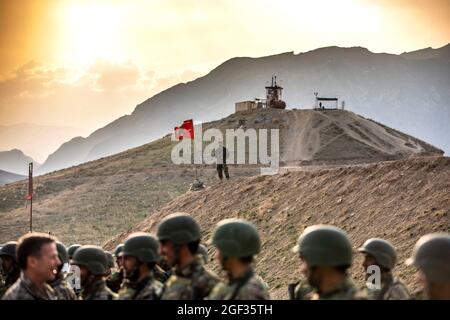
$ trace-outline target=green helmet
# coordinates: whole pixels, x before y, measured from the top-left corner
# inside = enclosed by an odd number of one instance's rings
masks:
[[[208,262],[209,258],[207,249],[203,244],[199,244],[197,251],[197,253],[201,255],[202,258],[204,263],[206,264]]]
[[[124,243],[123,252],[122,251],[123,256],[132,256],[142,262],[157,262],[160,260],[159,251],[159,244],[157,239],[150,234],[141,232],[137,232],[130,235]]]
[[[371,238],[364,243],[362,247],[358,249],[358,251],[364,253],[372,255],[375,259],[378,264],[390,270],[394,268],[397,260],[397,256],[396,251],[393,245],[389,242],[383,239],[377,238]]]
[[[86,266],[90,272],[95,275],[105,275],[108,270],[108,260],[107,256],[102,248],[98,246],[86,245],[81,247],[77,249],[74,255],[72,264],[80,266]]]
[[[15,241],[11,241],[4,244],[0,251],[0,257],[3,256],[8,256],[12,258],[13,258],[14,261],[17,261],[16,254],[17,242]]]
[[[82,246],[79,244],[74,244],[70,246],[69,246],[67,250],[68,252],[69,259],[72,259],[76,250]]]
[[[160,241],[167,240],[171,240],[175,245],[185,244],[196,241],[198,241],[201,239],[200,228],[194,218],[189,215],[185,213],[175,213],[168,216],[161,221],[158,226],[157,236]]]
[[[114,258],[112,254],[108,251],[104,251],[106,255],[108,263],[108,268],[114,268],[115,264]]]
[[[56,243],[58,254],[58,256],[62,264],[68,263],[69,258],[68,257],[68,253],[66,248],[64,244],[58,241]]]
[[[212,244],[219,249],[222,255],[226,257],[247,257],[252,256],[260,252],[261,243],[258,233],[254,225],[244,220],[238,219],[225,219],[218,223],[212,238]]]
[[[329,225],[314,225],[305,229],[298,239],[298,244],[293,249],[294,252],[298,252],[301,256],[311,266],[350,266],[352,262],[352,246],[346,233],[342,230],[336,227]]]
[[[114,251],[114,255],[117,259],[117,257],[121,257],[123,254],[123,250],[124,244],[121,244],[117,245]]]
[[[437,282],[450,282],[450,234],[446,233],[433,233],[421,237],[414,247],[412,257],[406,261],[406,265],[414,265],[420,269],[430,281]]]

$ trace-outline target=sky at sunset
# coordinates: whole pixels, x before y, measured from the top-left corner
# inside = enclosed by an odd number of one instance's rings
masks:
[[[90,132],[125,114],[131,113],[135,106],[156,93],[177,83],[189,81],[205,74],[225,60],[238,56],[256,57],[289,51],[304,52],[320,47],[335,45],[344,47],[363,46],[374,52],[400,53],[428,47],[438,48],[450,42],[450,0],[355,0],[273,1],[263,0],[245,1],[203,0],[193,1],[171,0],[134,1],[70,0],[0,0],[0,125],[31,123],[74,127]]]

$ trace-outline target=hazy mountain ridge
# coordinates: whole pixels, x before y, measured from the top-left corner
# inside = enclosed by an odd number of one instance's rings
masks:
[[[0,170],[0,185],[2,185],[13,182],[19,181],[26,178],[26,176],[16,174],[2,170]]]
[[[203,122],[221,118],[233,112],[235,102],[264,96],[264,87],[272,75],[276,74],[281,85],[285,88],[283,97],[289,108],[310,108],[314,103],[313,93],[336,96],[345,101],[346,108],[421,139],[450,152],[450,134],[448,126],[450,119],[450,52],[449,45],[442,48],[409,53],[398,55],[371,52],[365,48],[357,47],[348,48],[328,47],[297,54],[291,52],[259,58],[233,58],[220,65],[205,76],[184,84],[179,84],[155,95],[137,106],[133,113],[122,117],[95,132],[86,138],[75,139],[65,144],[48,158],[41,168],[42,173],[92,160],[144,144],[172,130],[174,126],[189,118]]]
[[[20,123],[22,124],[8,125],[0,125],[0,151],[15,149],[19,149],[40,163],[44,162],[49,154],[57,150],[64,142],[73,137],[85,134],[85,131],[81,129],[69,127],[53,126],[39,125],[30,123]],[[2,169],[2,165],[0,162],[0,169]]]
[[[34,168],[38,169],[40,164],[36,162],[30,157],[24,154],[21,150],[14,149],[9,151],[0,151],[0,165],[1,165],[0,169],[8,172],[12,174],[24,175],[28,175],[28,166],[30,162],[34,162]]]

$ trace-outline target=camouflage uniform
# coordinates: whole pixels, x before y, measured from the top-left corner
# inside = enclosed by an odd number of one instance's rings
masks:
[[[242,277],[243,278],[229,280],[228,283],[218,283],[214,288],[208,297],[209,300],[269,300],[270,298],[268,291],[267,285],[251,270]]]
[[[20,269],[15,266],[14,266],[12,270],[4,277],[2,282],[0,284],[0,298],[4,295],[9,288],[17,281],[20,276]]]
[[[59,275],[56,279],[49,283],[49,284],[53,289],[59,301],[60,300],[77,300],[77,297],[73,289],[69,286],[67,282],[62,275]]]
[[[325,294],[321,294],[315,291],[312,295],[311,300],[363,300],[367,298],[363,291],[359,291],[354,284],[350,279],[346,279],[343,283],[334,290]]]
[[[91,284],[89,287],[83,289],[80,294],[82,299],[85,300],[113,300],[117,299],[117,294],[113,293],[106,285],[106,283],[104,279],[100,279]]]
[[[296,283],[289,284],[288,286],[289,296],[291,300],[311,300],[314,290],[306,281],[303,280]]]
[[[2,299],[3,300],[57,300],[57,297],[54,291],[49,285],[45,283],[42,289],[37,287],[33,284],[29,278],[28,278],[22,273],[19,278],[6,292]]]
[[[161,282],[157,281],[152,275],[147,277],[136,283],[134,283],[129,280],[125,280],[121,289],[119,292],[119,300],[155,300],[159,299],[163,286]]]
[[[161,300],[196,300],[203,299],[208,296],[214,287],[219,282],[219,278],[213,273],[205,269],[198,259],[196,259],[191,263],[183,268],[175,267],[173,274],[170,277],[164,285]]]
[[[121,271],[117,271],[113,273],[107,278],[106,283],[107,285],[112,291],[117,293],[121,288],[123,281],[124,277],[123,276],[123,272]]]
[[[167,272],[158,265],[155,265],[154,269],[153,270],[154,276],[156,280],[163,284],[164,283],[168,280],[170,276],[170,272]]]
[[[410,294],[406,286],[400,280],[393,277],[391,273],[386,273],[381,275],[381,289],[367,289],[368,294],[368,298],[372,300],[407,300],[411,298]]]

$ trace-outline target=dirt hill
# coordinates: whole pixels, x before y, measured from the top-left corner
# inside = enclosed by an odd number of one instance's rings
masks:
[[[400,257],[395,271],[414,289],[417,285],[413,269],[405,266],[404,261],[410,254],[413,246],[420,236],[431,232],[450,231],[450,157],[424,157],[413,159],[328,168],[320,168],[309,167],[305,170],[298,168],[294,171],[283,170],[279,175],[250,177],[242,179],[235,178],[224,184],[212,186],[202,191],[188,192],[173,200],[130,229],[107,242],[106,247],[111,249],[132,232],[137,231],[155,232],[156,225],[163,217],[173,212],[182,211],[192,214],[199,222],[203,231],[204,241],[208,242],[215,224],[224,218],[237,217],[247,219],[255,223],[262,237],[262,251],[258,257],[256,265],[259,273],[267,281],[273,298],[287,298],[286,285],[299,277],[297,257],[289,251],[294,245],[298,236],[307,226],[320,223],[337,225],[349,233],[355,249],[370,237],[382,237],[391,241],[397,248]],[[355,253],[355,260],[351,275],[362,285],[361,256]],[[216,262],[210,262],[210,267],[217,270]],[[213,256],[213,249],[209,245],[209,252]]]
[[[207,122],[222,118],[233,112],[235,102],[264,96],[264,86],[275,73],[284,88],[283,97],[289,107],[311,108],[314,104],[313,91],[326,96],[336,96],[357,113],[376,120],[430,142],[450,152],[449,128],[448,124],[450,93],[448,89],[450,70],[450,50],[448,45],[438,49],[428,49],[401,55],[374,53],[362,47],[341,48],[337,47],[328,47],[297,54],[289,52],[259,58],[237,57],[228,60],[204,76],[186,83],[181,83],[159,93],[139,104],[131,114],[122,116],[85,138],[77,137],[65,143],[47,159],[39,171],[43,173],[93,160],[144,144],[163,135],[185,119],[194,118]]]
[[[145,218],[171,200],[187,191],[194,178],[193,165],[176,166],[170,161],[171,149],[174,144],[169,135],[156,141],[112,156],[41,176],[35,178],[34,219],[34,227],[36,231],[52,232],[66,243],[100,244]],[[327,164],[340,165],[396,159],[414,156],[441,155],[442,151],[414,138],[366,119],[348,111],[338,110],[286,110],[264,109],[233,114],[223,119],[204,124],[202,129],[216,128],[221,129],[280,128],[281,159],[286,166]],[[0,187],[0,243],[14,239],[28,231],[28,211],[24,200],[27,188],[26,180]],[[233,178],[260,174],[257,166],[240,165],[229,168]],[[208,186],[217,184],[214,166],[199,166],[199,174]]]
[[[351,163],[366,162],[372,162],[384,160],[395,159],[422,154],[442,154],[443,152],[417,139],[373,121],[362,117],[352,112],[341,110],[314,111],[310,110],[296,110],[294,111],[286,111],[287,129],[283,140],[285,144],[285,152],[282,157],[283,162],[300,164],[311,163],[340,163],[347,162]]]

